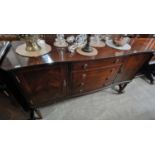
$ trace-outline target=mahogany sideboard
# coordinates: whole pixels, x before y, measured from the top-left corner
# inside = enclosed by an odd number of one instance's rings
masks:
[[[34,58],[30,58],[21,56],[15,53],[15,50],[18,45],[23,43],[19,41],[12,42],[12,46],[6,55],[3,61],[0,65],[0,68],[4,71],[8,73],[10,81],[11,81],[15,91],[18,90],[25,99],[30,106],[36,108],[48,105],[61,100],[90,93],[109,87],[117,85],[119,86],[118,92],[121,93],[126,86],[136,75],[141,68],[146,66],[152,57],[155,49],[155,38],[132,38],[130,43],[132,47],[130,51],[122,51],[111,48],[107,46],[101,48],[97,48],[98,52],[98,55],[91,57],[82,56],[77,53],[71,53],[65,48],[57,48],[53,46],[53,42],[49,39],[45,41],[52,46],[52,51],[49,53],[40,57]]]

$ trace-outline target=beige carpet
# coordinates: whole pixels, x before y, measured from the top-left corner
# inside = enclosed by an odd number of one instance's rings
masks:
[[[92,94],[67,100],[41,109],[44,119],[53,120],[114,120],[139,119],[149,119],[154,120],[155,118],[155,85],[151,85],[144,81],[143,79],[137,78],[129,84],[127,88],[125,93],[120,95],[116,94],[115,93],[112,89],[108,89]]]

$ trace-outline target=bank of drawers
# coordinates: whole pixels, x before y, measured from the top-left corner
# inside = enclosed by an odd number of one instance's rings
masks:
[[[71,65],[72,70],[71,75],[71,86],[72,84],[71,94],[74,95],[84,93],[95,90],[100,89],[107,86],[112,83],[116,76],[116,75],[118,72],[122,63],[122,59],[120,58],[113,58],[105,60],[89,61],[73,63]]]

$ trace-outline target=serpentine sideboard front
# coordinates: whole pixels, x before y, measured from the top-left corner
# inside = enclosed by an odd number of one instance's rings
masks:
[[[128,51],[121,51],[108,47],[98,48],[98,55],[91,57],[82,56],[77,53],[69,53],[66,48],[59,48],[53,47],[53,43],[48,40],[48,44],[52,45],[52,51],[49,53],[40,57],[34,58],[23,57],[15,53],[15,48],[22,42],[18,41],[12,42],[12,46],[6,55],[3,61],[0,66],[3,70],[7,72],[14,88],[14,90],[18,89],[27,101],[31,107],[39,107],[51,104],[58,101],[66,99],[72,97],[78,96],[90,93],[100,90],[107,87],[118,85],[119,87],[118,92],[121,93],[128,83],[135,77],[139,70],[147,64],[150,60],[152,58],[155,47],[155,38],[132,38],[131,43],[132,49]]]

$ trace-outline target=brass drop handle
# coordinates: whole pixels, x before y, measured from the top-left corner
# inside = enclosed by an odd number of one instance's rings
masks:
[[[65,88],[67,85],[67,83],[65,79],[64,78],[63,85]]]
[[[86,74],[82,74],[82,77],[85,78],[86,78]]]
[[[123,65],[121,65],[121,66],[118,73],[119,73],[119,74],[123,72]]]
[[[80,93],[84,91],[82,90],[81,88]]]
[[[120,60],[117,58],[114,62],[114,63],[118,63]]]
[[[116,58],[116,62],[119,62],[121,60],[117,59]]]
[[[83,68],[86,69],[87,69],[88,65],[89,64],[84,64]]]
[[[81,86],[84,86],[84,82],[83,83],[82,81]]]

